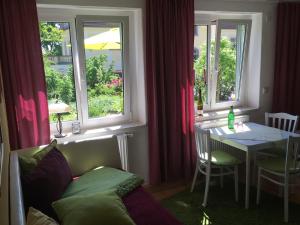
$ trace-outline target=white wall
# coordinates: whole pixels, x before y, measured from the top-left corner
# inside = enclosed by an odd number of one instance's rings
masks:
[[[247,105],[252,107],[257,108],[259,107],[260,93],[260,83],[261,61],[261,48],[256,46],[262,46],[262,17],[263,19],[262,13],[257,13],[253,15],[252,16],[252,25],[251,36],[249,46],[249,52],[248,56],[246,60],[247,62],[245,70],[244,70],[247,76],[246,77],[245,83],[247,84],[247,90],[245,94],[248,96],[247,101]]]

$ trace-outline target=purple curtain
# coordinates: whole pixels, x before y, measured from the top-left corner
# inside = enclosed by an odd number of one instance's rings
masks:
[[[273,112],[287,112],[296,115],[300,115],[300,103],[299,105],[300,93],[299,89],[300,87],[300,3],[292,2],[294,3],[279,3],[277,10],[277,21],[276,44],[275,67],[274,82],[273,105]]]
[[[193,173],[196,157],[193,128],[194,124],[194,113],[193,90],[194,81],[193,70],[193,53],[194,31],[194,0],[147,0],[146,5],[146,61],[147,91],[149,143],[150,183],[155,184],[162,182],[175,180],[189,177]]]
[[[2,75],[7,113],[8,121],[10,145],[12,149],[16,149],[36,146],[49,143],[50,135],[49,121],[47,99],[45,78],[43,66],[41,47],[40,42],[38,21],[36,4],[35,0],[0,0],[0,54],[2,65]]]

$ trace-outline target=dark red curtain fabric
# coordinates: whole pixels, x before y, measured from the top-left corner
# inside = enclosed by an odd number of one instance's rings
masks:
[[[277,21],[276,44],[275,69],[274,82],[273,107],[273,112],[285,112],[300,116],[300,106],[299,102],[300,96],[300,3],[292,2],[294,3],[279,3],[277,10]]]
[[[150,177],[150,183],[153,184],[189,177],[193,172],[196,158],[193,132],[194,120],[193,86],[194,82],[193,69],[193,52],[194,30],[194,0],[147,0],[146,7],[146,62],[148,115],[149,143]]]
[[[40,43],[38,21],[36,4],[35,0],[0,0],[0,54],[2,65],[2,75],[6,105],[8,121],[10,145],[12,149],[22,148],[36,146],[49,143],[50,134],[46,87]]]

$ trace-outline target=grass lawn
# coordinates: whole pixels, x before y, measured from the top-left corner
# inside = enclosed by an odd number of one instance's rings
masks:
[[[108,115],[119,114],[123,112],[123,96],[121,95],[100,95],[100,96],[89,98],[88,104],[89,110],[89,118],[103,117]],[[63,115],[62,118],[63,121],[72,121],[77,120],[77,117],[76,102],[72,102],[68,104],[71,108],[71,112]],[[49,119],[52,123],[57,121],[57,117],[55,114],[51,114]],[[50,99],[49,102],[51,101]]]

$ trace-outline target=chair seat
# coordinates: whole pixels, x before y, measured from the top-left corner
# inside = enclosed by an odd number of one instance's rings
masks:
[[[223,166],[233,166],[241,163],[241,161],[234,156],[229,153],[226,152],[221,150],[216,150],[211,152],[212,158],[211,162],[216,165]]]
[[[262,150],[263,151],[258,151],[258,154],[268,154],[276,156],[285,156],[286,152],[284,147],[273,147],[275,148],[270,148]]]
[[[258,166],[264,169],[265,169],[280,173],[284,173],[285,171],[285,158],[269,158],[271,159],[259,160],[258,161]],[[295,173],[300,172],[299,162],[296,168],[297,169],[291,168],[289,172],[291,173]],[[290,164],[292,164],[291,162]]]

